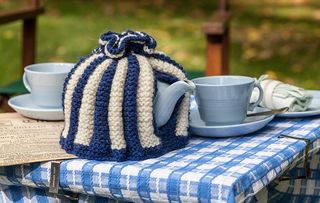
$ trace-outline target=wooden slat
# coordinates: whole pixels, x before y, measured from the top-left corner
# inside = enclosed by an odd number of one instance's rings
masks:
[[[2,12],[0,14],[0,25],[3,24],[12,22],[17,21],[23,21],[22,28],[22,37],[23,41],[22,50],[22,68],[27,65],[31,64],[35,62],[36,44],[36,20],[38,15],[44,13],[44,8],[40,4],[40,0],[29,0],[31,7],[12,11]],[[0,98],[0,106],[4,112],[9,112],[14,110],[8,106],[8,100],[10,95],[6,94],[2,94]]]
[[[205,23],[204,24],[202,28],[204,33],[207,34],[214,34],[218,35],[219,34],[223,34],[228,27],[229,25],[230,18],[230,14],[227,12],[217,11],[219,12],[214,13],[210,19]]]
[[[23,29],[22,36],[23,34],[22,40],[23,38],[22,51],[22,69],[23,71],[23,67],[35,63],[36,51],[36,20],[35,18],[33,19],[28,19],[23,21]]]
[[[217,11],[210,19],[210,20],[203,25],[203,30],[206,36],[207,41],[206,46],[206,69],[205,71],[207,76],[214,75],[224,75],[229,74],[229,28],[230,15],[225,11]]]
[[[219,3],[219,7],[220,11],[228,11],[229,9],[229,4],[228,0],[220,0]]]
[[[227,37],[225,37],[221,35],[207,35],[206,59],[206,70],[205,72],[207,76],[216,75],[225,75],[229,74],[228,61],[228,52],[227,47],[228,49],[228,45]]]
[[[13,11],[7,12],[1,12],[0,15],[0,24],[3,24],[16,21],[19,20],[25,20],[35,18],[40,14],[44,13],[45,9],[42,7],[37,7],[33,8],[27,8]]]
[[[229,63],[230,46],[230,31],[229,27],[227,27],[223,36],[223,55],[222,74],[225,75],[230,74]]]
[[[206,36],[207,43],[206,44],[206,68],[205,72],[207,76],[214,75],[224,75],[229,74],[229,23],[231,17],[229,11],[229,4],[228,0],[219,0],[219,7],[216,12],[214,12],[207,22],[203,25],[202,29]]]
[[[0,102],[0,106],[3,112],[14,112],[14,111],[8,104],[9,96],[7,95],[1,95]]]

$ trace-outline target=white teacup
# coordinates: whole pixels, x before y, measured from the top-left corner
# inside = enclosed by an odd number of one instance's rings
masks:
[[[193,80],[196,86],[195,96],[198,107],[200,113],[201,119],[205,121],[207,125],[223,125],[238,124],[243,122],[246,116],[248,110],[252,110],[262,101],[263,97],[263,91],[260,85],[254,78],[243,76],[232,76],[229,75],[225,76],[213,76],[197,78]],[[253,88],[259,88],[259,96],[258,100],[254,103],[250,104],[250,99],[252,92]]]
[[[39,106],[43,107],[58,108],[62,108],[62,97],[63,87],[64,81],[70,71],[75,65],[71,63],[40,63],[38,64],[33,64],[25,67],[24,70],[23,81],[24,85],[29,92],[31,92],[31,97],[34,103]]]

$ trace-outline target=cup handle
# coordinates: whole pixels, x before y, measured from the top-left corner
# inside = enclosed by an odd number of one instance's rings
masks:
[[[28,81],[26,75],[26,73],[24,73],[23,76],[23,83],[26,89],[30,92],[31,92],[31,89]]]
[[[257,81],[255,81],[254,86],[254,88],[258,88],[259,92],[259,97],[257,101],[253,103],[249,104],[249,111],[253,111],[255,107],[257,107],[261,102],[263,98],[263,90],[259,82]]]

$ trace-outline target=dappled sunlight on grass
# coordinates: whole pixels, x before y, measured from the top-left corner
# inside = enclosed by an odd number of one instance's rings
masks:
[[[231,64],[233,73],[257,76],[263,73],[268,73],[281,80],[307,88],[315,88],[320,89],[320,60],[319,56],[320,50],[320,38],[319,34],[320,30],[320,20],[314,17],[320,8],[320,2],[312,1],[302,1],[298,2],[292,1],[278,1],[264,0],[263,3],[250,1],[246,4],[234,2],[232,10],[234,17],[232,21],[232,47],[233,47]]]

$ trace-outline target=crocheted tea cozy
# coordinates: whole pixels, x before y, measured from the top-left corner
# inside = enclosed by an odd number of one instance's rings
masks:
[[[61,147],[68,152],[76,155],[81,158],[118,161],[133,160],[141,160],[156,157],[172,150],[184,147],[187,143],[189,138],[188,127],[189,103],[189,93],[184,94],[178,101],[168,122],[160,128],[156,127],[153,111],[153,104],[157,91],[156,80],[171,84],[179,80],[187,80],[183,67],[163,53],[154,50],[157,42],[146,33],[129,31],[123,33],[108,32],[101,35],[99,41],[100,46],[87,56],[82,58],[70,72],[65,81],[63,95],[65,124],[60,141]]]

